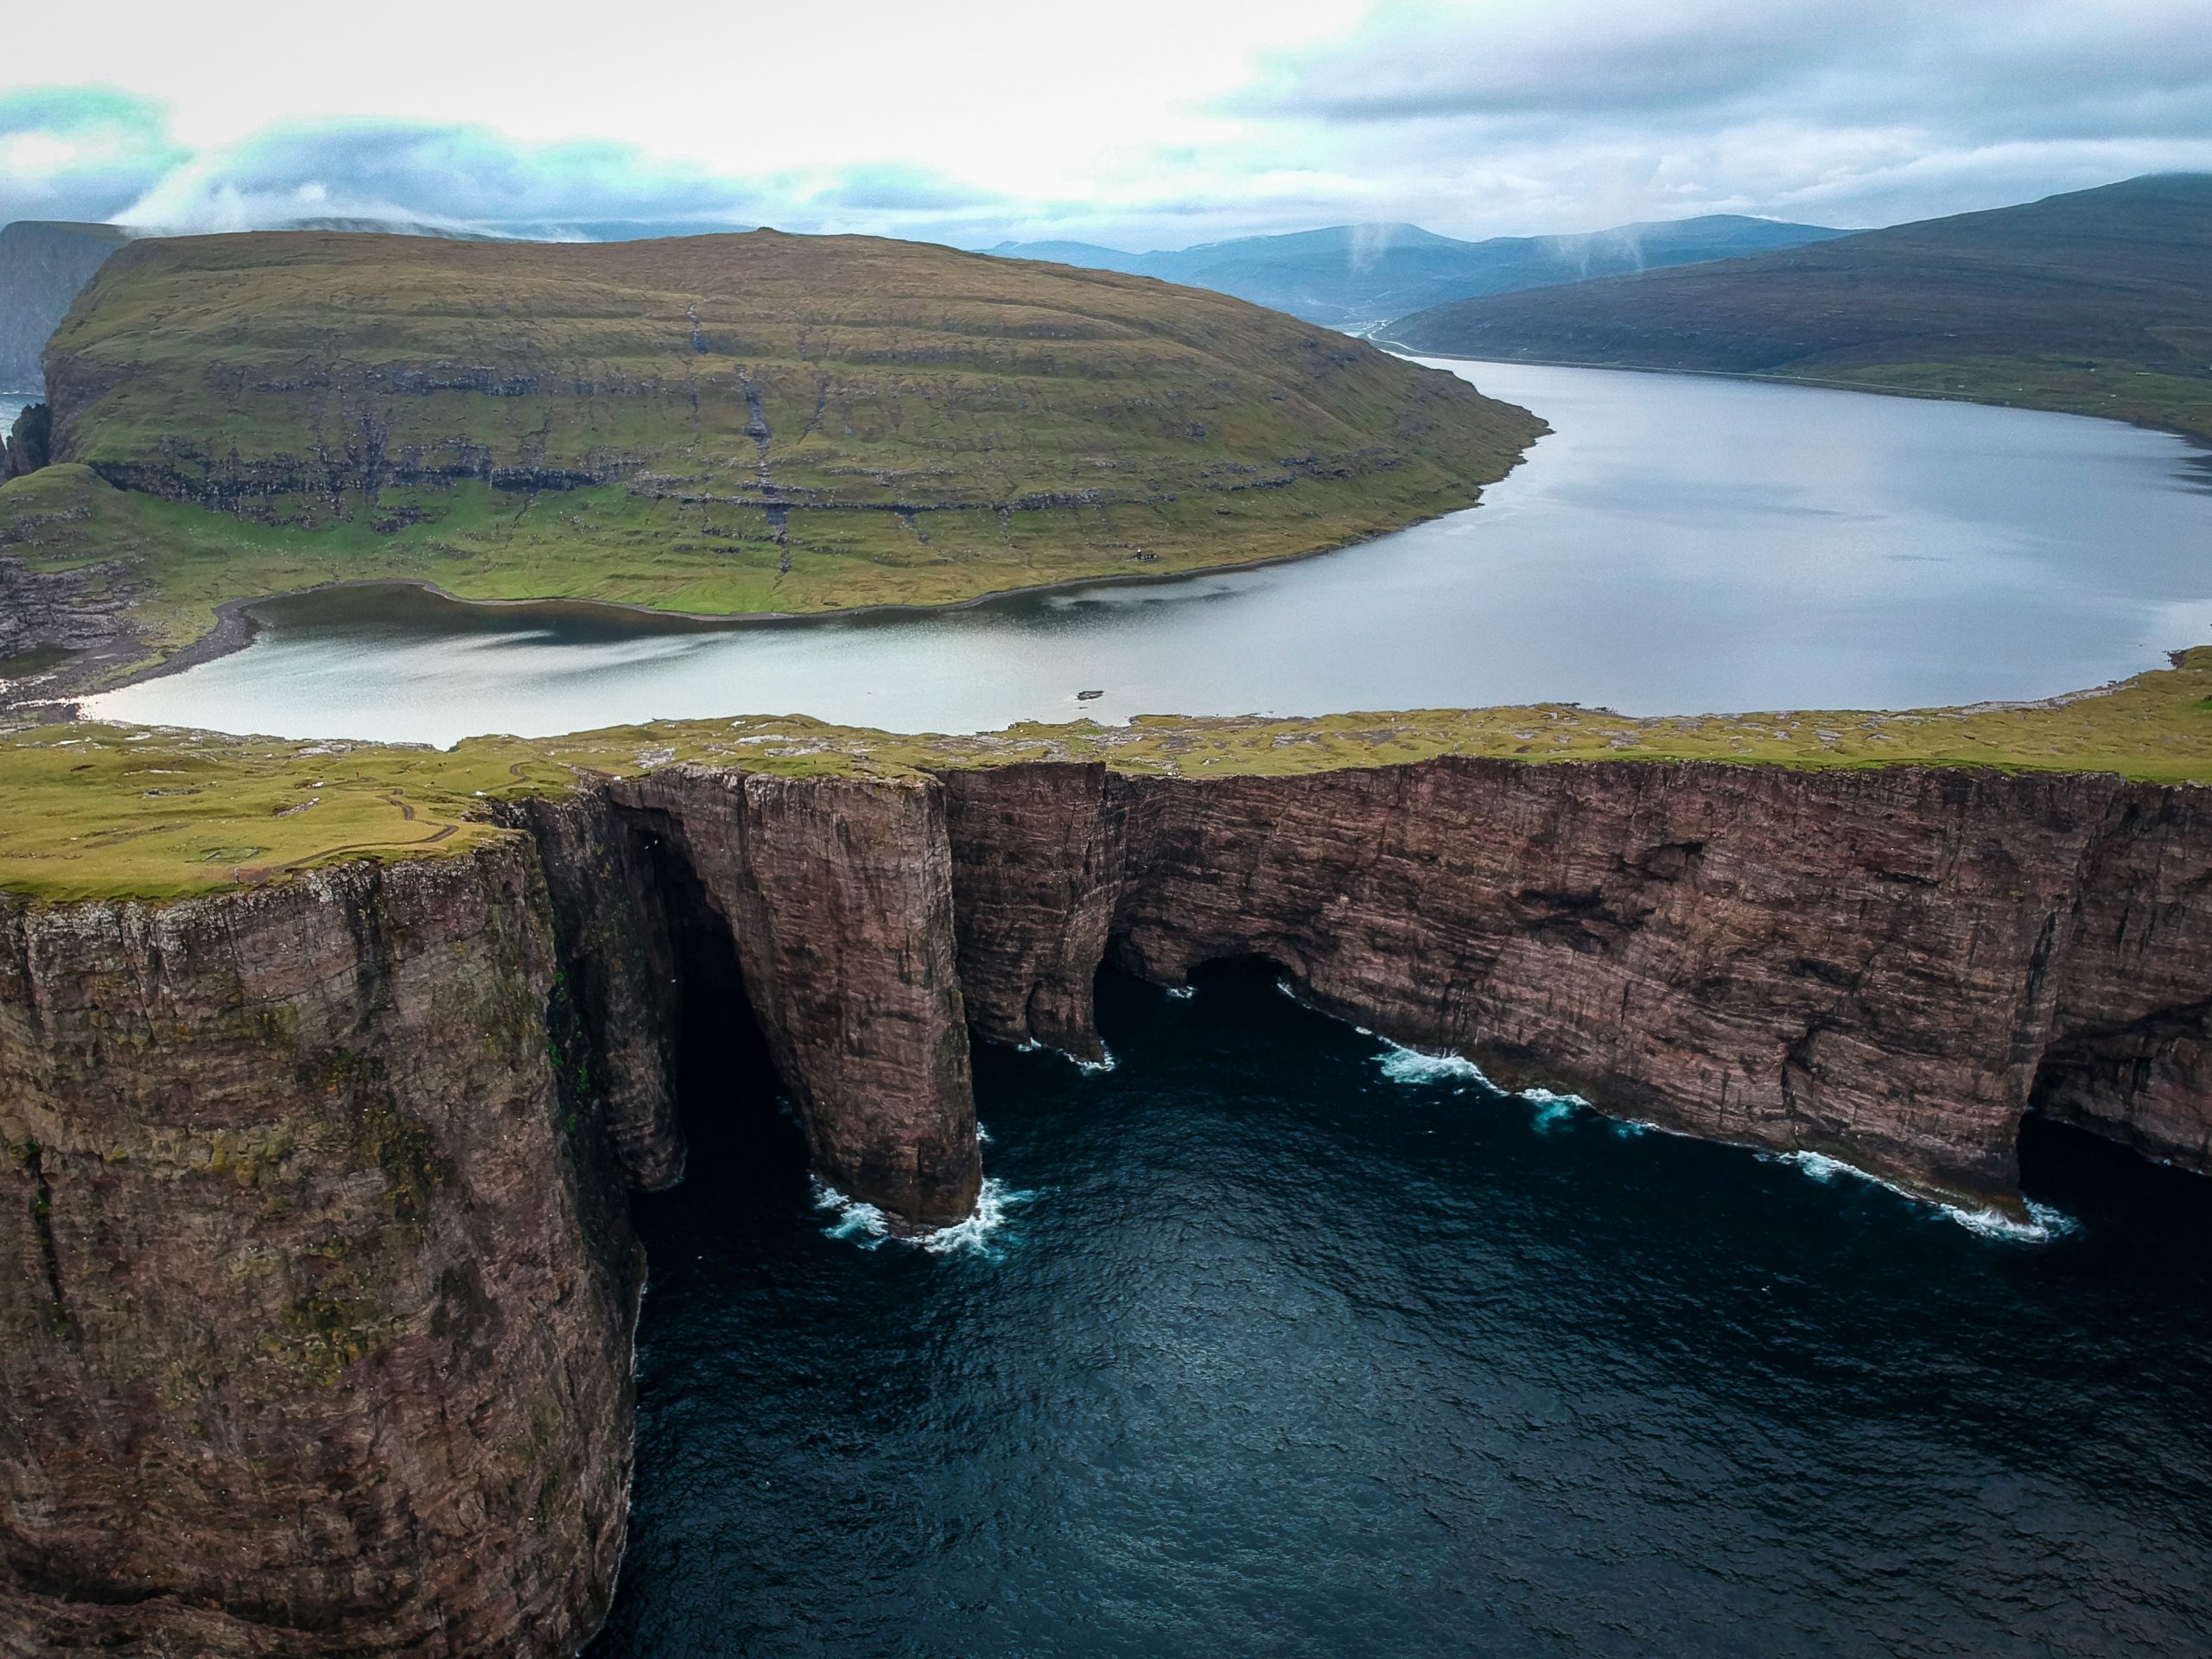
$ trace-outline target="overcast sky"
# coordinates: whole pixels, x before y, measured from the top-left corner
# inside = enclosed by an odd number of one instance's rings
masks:
[[[862,231],[982,245],[1004,238],[1078,238],[1146,248],[1337,223],[1409,220],[1453,236],[1570,231],[1725,210],[1859,226],[1995,206],[2156,170],[2212,169],[2212,33],[2205,0],[1475,0],[1445,5],[1327,0],[1117,0],[1111,5],[969,0],[760,7],[675,0],[387,1],[366,10],[279,0],[205,0],[198,6],[87,0],[11,8],[0,33],[0,218],[105,219],[161,228],[243,228],[306,216],[385,217],[527,233],[589,232],[619,221]]]

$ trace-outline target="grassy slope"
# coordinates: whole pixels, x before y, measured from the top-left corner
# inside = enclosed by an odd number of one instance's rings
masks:
[[[190,637],[219,601],[345,576],[422,575],[469,597],[589,597],[698,613],[809,612],[877,603],[937,603],[1085,575],[1173,570],[1319,551],[1470,504],[1541,428],[1447,376],[1236,301],[1128,276],[1014,263],[912,244],[760,233],[614,245],[511,245],[302,232],[148,241],[124,249],[84,292],[46,358],[63,458],[133,488],[119,495],[67,468],[0,490],[0,547],[60,565],[127,546],[147,557],[163,640]]]
[[[1402,320],[1384,333],[1414,349],[1463,355],[1773,375],[2112,416],[2212,438],[2212,175],[2164,175],[2056,197],[2024,206],[1899,226],[1785,252],[1440,306]]]
[[[988,765],[1036,759],[1101,760],[1122,771],[1198,777],[1294,773],[1415,761],[1446,753],[1556,760],[1698,760],[1857,769],[1911,763],[2112,772],[2160,782],[2212,783],[2212,648],[2198,648],[2171,670],[2146,674],[2106,691],[2041,703],[1896,714],[1823,713],[1636,719],[1564,706],[1345,715],[1309,720],[1148,718],[1123,728],[1029,726],[978,738],[908,737],[837,728],[803,718],[764,716],[622,728],[548,740],[475,739],[448,752],[334,742],[303,743],[89,726],[39,728],[0,738],[0,888],[50,899],[121,896],[165,898],[221,890],[356,857],[402,858],[460,852],[505,834],[482,818],[486,800],[562,791],[580,779],[698,760],[793,775],[906,776],[919,766]]]

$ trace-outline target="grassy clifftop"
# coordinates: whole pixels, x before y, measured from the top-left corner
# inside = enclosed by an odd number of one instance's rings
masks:
[[[2212,438],[2212,175],[2152,176],[2012,207],[1899,226],[1781,252],[1446,304],[1402,319],[1383,332],[1414,349],[1469,356],[1773,375],[2118,417]]]
[[[835,728],[806,718],[760,716],[617,728],[546,740],[474,738],[448,752],[346,742],[298,742],[94,726],[43,727],[0,736],[0,889],[50,900],[121,896],[165,899],[234,888],[347,860],[438,857],[506,835],[488,816],[496,801],[561,793],[586,780],[695,760],[790,776],[912,777],[917,771],[1045,760],[1102,761],[1118,771],[1198,778],[1293,774],[1414,762],[1447,754],[1510,758],[1537,764],[1580,760],[1696,760],[1844,769],[1916,764],[2112,772],[2156,782],[2212,783],[2212,648],[2198,648],[2164,670],[2100,691],[2037,703],[1894,713],[1808,713],[1636,719],[1565,705],[1344,715],[1304,720],[1143,718],[1125,727],[1027,726],[976,737],[907,736]]]
[[[1167,570],[1318,551],[1465,505],[1509,467],[1541,425],[1455,379],[1238,301],[1131,276],[1007,262],[917,244],[766,232],[611,245],[465,244],[404,237],[296,232],[147,241],[124,249],[82,294],[45,359],[60,459],[135,496],[201,510],[200,540],[236,543],[235,594],[267,591],[261,553],[346,575],[424,574],[472,596],[583,596],[701,612],[814,611],[878,602],[935,603],[1084,575]]]

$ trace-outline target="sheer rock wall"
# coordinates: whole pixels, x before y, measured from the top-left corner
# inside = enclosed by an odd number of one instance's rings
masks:
[[[265,888],[166,905],[0,903],[0,1651],[323,1655],[571,1653],[603,1612],[623,1540],[632,1402],[629,1346],[641,1270],[621,1192],[678,1178],[681,929],[726,928],[749,1004],[823,1180],[915,1227],[959,1219],[980,1187],[969,1036],[1099,1054],[1090,985],[1106,960],[1172,985],[1210,959],[1267,958],[1312,1002],[1405,1044],[1473,1055],[1501,1082],[1576,1089],[1602,1109],[1726,1141],[1831,1155],[1929,1194],[2018,1210],[2016,1133],[2031,1105],[2189,1169],[2212,1173],[2212,791],[2075,775],[1445,759],[1297,776],[1187,779],[1024,762],[884,779],[679,766],[504,810],[515,836],[452,860],[344,867]]]

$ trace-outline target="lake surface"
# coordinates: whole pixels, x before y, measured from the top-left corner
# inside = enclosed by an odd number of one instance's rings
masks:
[[[2053,695],[2159,666],[2164,651],[2212,641],[2212,478],[2204,454],[2176,437],[2085,418],[1699,377],[1463,363],[1448,365],[1493,394],[1529,405],[1557,429],[1478,507],[1350,550],[1268,569],[1147,585],[1092,585],[953,611],[700,631],[582,608],[486,611],[391,588],[315,595],[264,607],[268,630],[244,653],[95,701],[102,717],[261,733],[448,742],[486,730],[535,735],[654,718],[790,712],[901,731],[991,729],[1019,719],[1122,718],[1142,713],[1283,715],[1567,699],[1637,714],[1796,708],[1898,708]]]
[[[910,1658],[1431,1656],[2172,1656],[2212,1652],[2212,1212],[2204,1183],[2055,1128],[2025,1142],[2025,1183],[2056,1230],[2044,1243],[1994,1239],[1866,1182],[1618,1125],[1566,1104],[1508,1096],[1299,1007],[1258,973],[1214,970],[1187,1001],[1109,975],[1100,1012],[1116,1069],[1089,1076],[1050,1054],[979,1051],[978,1094],[1003,1220],[943,1254],[884,1241],[813,1203],[791,1124],[733,1101],[714,1052],[693,1047],[687,1111],[696,1141],[689,1183],[639,1205],[652,1272],[641,1333],[641,1416],[631,1546],[611,1624],[591,1659],[898,1654]]]

